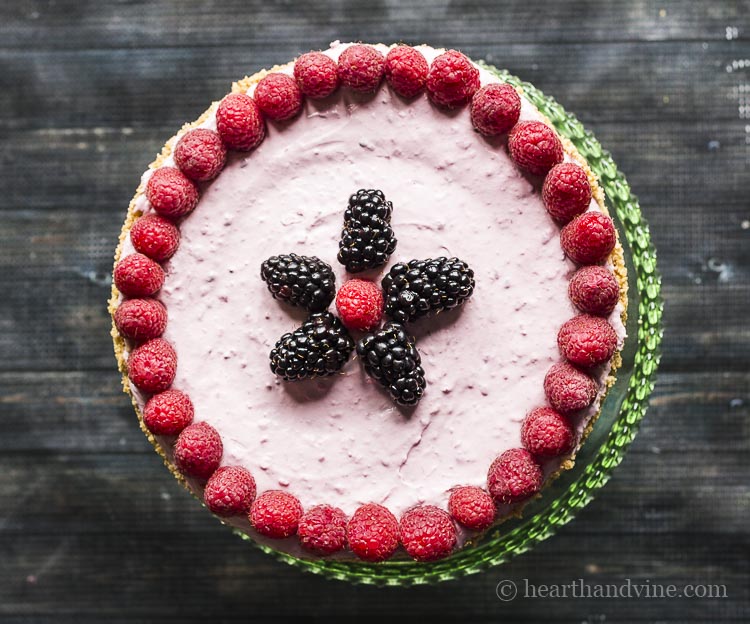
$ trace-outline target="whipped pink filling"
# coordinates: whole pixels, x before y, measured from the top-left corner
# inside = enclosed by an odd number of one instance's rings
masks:
[[[467,484],[485,486],[488,466],[503,451],[520,445],[520,426],[526,412],[545,403],[542,381],[550,366],[561,359],[556,342],[557,329],[576,312],[567,296],[568,279],[576,267],[565,259],[559,243],[559,229],[548,217],[537,189],[514,167],[501,140],[487,140],[472,129],[468,108],[447,112],[432,106],[425,95],[405,102],[384,85],[375,95],[363,96],[342,88],[325,101],[306,101],[301,117],[284,124],[269,123],[267,137],[252,154],[232,154],[222,175],[204,189],[197,210],[181,224],[181,247],[167,266],[167,279],[160,296],[170,316],[165,336],[179,353],[175,386],[189,394],[196,408],[196,420],[206,420],[220,432],[224,446],[223,465],[244,465],[255,477],[259,490],[288,489],[306,507],[325,502],[352,514],[359,505],[372,501],[386,505],[397,517],[414,504],[427,503],[446,508],[451,487]],[[289,383],[276,379],[269,369],[268,353],[281,335],[299,326],[305,314],[273,300],[259,276],[260,263],[271,255],[289,253],[317,256],[334,266],[339,287],[349,277],[335,258],[348,195],[362,188],[380,188],[394,205],[392,224],[399,243],[389,265],[367,275],[377,282],[392,264],[414,258],[457,256],[469,263],[477,275],[474,295],[463,308],[412,324],[429,386],[416,409],[398,409],[353,356],[340,375],[317,381]],[[540,119],[540,113],[524,98],[521,119]],[[609,319],[623,341],[625,334],[618,307]],[[598,402],[577,420],[579,433],[598,408]],[[273,544],[298,554],[294,539]],[[419,46],[429,61],[441,51]],[[327,51],[334,59],[346,47],[344,43]],[[482,69],[482,84],[499,81]],[[558,459],[544,465],[548,473],[560,466]],[[231,522],[252,533],[244,518]],[[140,198],[140,209],[150,211],[144,196]],[[133,252],[128,240],[122,255]],[[602,382],[609,370],[598,371]]]

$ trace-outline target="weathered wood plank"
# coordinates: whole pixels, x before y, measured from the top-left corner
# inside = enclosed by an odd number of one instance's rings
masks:
[[[473,621],[503,620],[524,622],[543,621],[561,622],[580,621],[590,615],[592,622],[618,621],[622,613],[638,613],[626,621],[746,621],[748,589],[744,584],[745,554],[732,539],[710,544],[699,539],[688,544],[671,536],[643,536],[615,539],[610,536],[592,536],[583,541],[563,530],[559,535],[511,563],[455,585],[389,590],[385,600],[383,590],[351,586],[304,575],[244,545],[227,532],[212,539],[200,534],[136,532],[119,536],[112,534],[30,536],[2,544],[9,582],[0,586],[0,615],[41,615],[62,617],[122,616],[124,607],[134,622],[162,618],[209,619],[213,621],[246,621],[250,612],[254,620],[298,615],[355,614],[366,605],[368,615],[404,617],[439,614],[445,617],[464,617],[471,612]],[[632,598],[546,600],[518,598],[505,604],[497,599],[494,589],[500,580],[509,579],[523,587],[525,577],[532,585],[569,583],[580,579],[599,584],[647,583],[675,584],[681,588],[688,583],[712,583],[726,585],[727,598],[710,600],[636,600]]]
[[[630,124],[594,122],[584,121],[613,156],[640,198],[646,215],[656,225],[669,218],[669,230],[657,232],[670,242],[676,231],[692,240],[702,235],[702,223],[712,222],[733,237],[750,236],[750,229],[741,226],[747,219],[744,197],[739,191],[745,181],[747,149],[743,122],[665,125],[661,122],[643,122],[636,133]],[[9,131],[0,145],[0,186],[5,190],[0,199],[0,210],[65,210],[119,214],[123,213],[140,179],[141,174],[166,140],[178,130],[181,124],[175,120],[174,124],[156,128],[132,128],[41,129],[30,131]],[[39,184],[44,180],[44,193],[39,192]],[[693,254],[703,250],[692,246]]]
[[[43,455],[51,459],[61,455],[92,454],[151,454],[152,450],[139,430],[128,398],[122,393],[120,379],[113,366],[111,370],[84,372],[0,372],[0,408],[2,412],[3,433],[0,437],[0,453],[14,456]],[[631,454],[662,455],[663,459],[646,457],[647,462],[673,462],[674,455],[732,453],[740,460],[742,454],[750,452],[750,440],[740,434],[750,414],[750,373],[666,373],[659,375],[651,407]]]
[[[747,149],[742,121],[709,125],[683,123],[665,126],[671,132],[665,136],[662,122],[642,123],[636,133],[630,124],[593,122],[584,120],[605,148],[610,151],[641,201],[646,216],[654,223],[656,240],[696,256],[705,250],[694,242],[701,241],[707,222],[735,241],[750,238],[750,229],[742,225],[747,222],[746,202],[740,190],[745,181]],[[180,123],[157,128],[77,129],[42,129],[31,131],[12,131],[0,144],[0,186],[5,190],[0,197],[0,210],[33,210],[68,211],[116,215],[123,214],[144,170],[166,140],[179,129]],[[44,192],[39,192],[40,181],[44,181]]]
[[[3,434],[0,438],[0,454],[57,456],[62,453],[74,454],[81,453],[133,453],[150,454],[152,449],[138,427],[134,411],[127,396],[123,393],[119,375],[115,372],[113,356],[113,370],[100,372],[22,373],[0,373],[0,408],[3,424]]]
[[[524,42],[529,40],[549,43],[682,40],[703,41],[747,38],[746,25],[750,6],[747,2],[688,3],[677,0],[630,2],[575,0],[563,3],[544,4],[544,10],[535,2],[484,3],[477,0],[454,2],[440,0],[427,4],[413,0],[394,2],[348,3],[279,3],[212,0],[195,4],[171,0],[163,2],[125,2],[112,0],[98,2],[95,11],[86,3],[70,0],[49,3],[27,0],[3,5],[0,11],[0,41],[7,47],[84,48],[100,47],[243,46],[270,47],[281,41],[299,41],[314,36],[321,42],[335,39],[377,41],[384,39],[417,42],[428,40],[448,46],[466,45],[468,41],[487,46],[497,42]],[[40,39],[37,34],[43,30],[46,36]]]
[[[0,528],[3,534],[45,534],[60,531],[67,535],[97,532],[128,533],[148,525],[155,532],[199,531],[210,534],[218,530],[208,514],[174,481],[141,433],[127,398],[120,392],[118,377],[112,373],[23,374],[5,373],[0,375],[0,405],[5,419],[0,448]],[[603,533],[617,535],[659,534],[704,535],[744,535],[750,498],[749,468],[746,461],[750,440],[740,435],[750,410],[750,376],[746,374],[719,374],[663,375],[645,423],[623,465],[569,531],[585,535]],[[700,471],[685,461],[685,457],[700,457]]]
[[[750,253],[747,202],[747,80],[750,67],[750,2],[571,0],[567,2],[393,1],[313,3],[240,1],[14,0],[0,4],[0,350],[0,621],[11,623],[94,623],[279,620],[302,615],[322,618],[367,613],[379,619],[425,615],[484,622],[685,622],[750,621],[748,422],[750,399]],[[143,169],[168,136],[226,92],[231,80],[337,38],[430,43],[460,48],[528,79],[578,115],[612,153],[642,202],[657,244],[667,306],[662,374],[641,432],[615,476],[572,524],[513,563],[451,585],[388,592],[324,581],[280,565],[230,535],[173,480],[141,434],[114,367],[105,308],[112,254],[124,210]],[[497,600],[494,586],[503,578],[549,584],[585,579],[590,582],[714,583],[728,586],[726,600]]]
[[[111,367],[113,363],[109,333],[110,320],[106,308],[111,282],[111,265],[119,227],[108,218],[67,212],[49,213],[39,222],[40,213],[22,212],[15,219],[6,221],[0,241],[0,266],[5,277],[0,288],[3,293],[0,303],[0,352],[4,353],[0,369],[68,370]]]
[[[0,526],[6,540],[11,536],[64,534],[69,535],[111,534],[196,532],[210,536],[223,530],[211,515],[174,480],[156,453],[117,453],[8,455],[0,459]],[[598,534],[622,537],[648,534],[683,540],[744,538],[750,494],[745,456],[747,452],[709,452],[701,453],[702,471],[692,471],[679,454],[632,453],[597,498],[567,530],[585,538]]]
[[[328,39],[307,42],[278,40],[274,46],[256,47],[251,54],[243,47],[108,50],[38,51],[0,48],[0,74],[4,83],[15,88],[0,90],[0,105],[7,114],[0,118],[0,129],[162,127],[179,125],[198,116],[212,100],[222,97],[235,79],[291,59],[311,46],[327,46]],[[738,120],[738,86],[746,75],[744,65],[731,70],[731,61],[750,57],[750,42],[677,44],[668,42],[643,45],[632,43],[607,43],[566,46],[564,54],[556,44],[510,44],[500,40],[492,46],[469,42],[462,48],[477,59],[483,58],[528,80],[589,122],[641,123],[645,121],[700,123],[706,130],[718,121]],[[685,76],[692,77],[687,89]]]
[[[111,370],[113,366],[108,330],[110,321],[106,311],[112,258],[127,198],[123,196],[120,206],[108,205],[97,210],[5,211],[0,230],[0,291],[6,294],[0,300],[0,348],[6,357],[0,360],[0,370]],[[750,333],[744,312],[750,307],[750,231],[742,226],[748,215],[744,206],[696,207],[687,212],[662,192],[664,204],[644,207],[652,222],[662,270],[665,275],[666,322],[669,339],[664,346],[663,369],[700,371],[718,368],[739,371],[750,369]],[[679,237],[675,239],[675,225],[681,227]],[[94,198],[92,208],[100,201]]]

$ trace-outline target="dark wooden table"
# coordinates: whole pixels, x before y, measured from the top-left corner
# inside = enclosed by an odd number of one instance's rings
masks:
[[[248,621],[293,616],[440,614],[481,622],[750,621],[750,332],[747,319],[750,306],[750,1],[612,0],[481,2],[471,0],[274,3],[241,1],[5,0],[0,8],[0,622],[39,622]],[[169,475],[138,429],[114,367],[105,302],[109,293],[111,258],[125,208],[140,175],[166,137],[225,93],[232,80],[334,40],[409,41],[456,47],[527,78],[579,116],[613,154],[639,197],[652,227],[664,281],[667,329],[660,379],[649,414],[626,459],[596,500],[556,536],[506,566],[451,584],[398,590],[354,587],[309,576],[269,558],[222,529]],[[724,584],[726,599],[519,599],[503,604],[494,593],[500,579],[537,584],[587,583]]]

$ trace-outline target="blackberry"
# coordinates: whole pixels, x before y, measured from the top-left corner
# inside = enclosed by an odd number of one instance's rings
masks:
[[[385,388],[387,389],[395,402],[401,405],[416,405],[422,397],[426,384],[420,356],[413,337],[409,336],[401,324],[391,322],[378,332],[366,336],[357,342],[357,353],[362,359],[366,372]]]
[[[474,272],[466,263],[457,258],[440,257],[436,259],[417,260],[393,265],[382,281],[382,286],[385,296],[385,313],[393,320],[402,323],[412,321],[425,315],[457,307],[463,303],[472,295],[475,285]]]
[[[339,319],[329,312],[314,313],[294,332],[284,334],[278,341],[270,354],[271,370],[286,381],[294,381],[329,376],[339,371],[347,361],[355,346],[352,338]]]
[[[354,194],[350,196],[348,206],[345,212],[344,218],[345,224],[351,221],[358,221],[362,222],[371,217],[376,217],[386,222],[390,223],[393,207],[391,202],[386,200],[382,191],[374,189],[360,189]]]
[[[344,226],[339,244],[338,260],[351,274],[378,267],[386,263],[395,249],[397,241],[390,225],[390,221],[393,207],[391,202],[386,200],[382,191],[361,189],[350,197],[344,217]]]
[[[295,254],[273,256],[261,264],[261,277],[266,283],[274,298],[287,302],[293,306],[305,308],[312,312],[318,312],[326,310],[335,296],[335,276],[331,266],[316,257],[299,256]]]

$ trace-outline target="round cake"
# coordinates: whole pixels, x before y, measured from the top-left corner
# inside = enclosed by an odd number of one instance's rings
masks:
[[[371,562],[407,557],[426,562],[447,557],[523,507],[574,460],[613,381],[625,339],[626,277],[620,244],[595,176],[570,142],[560,137],[524,94],[454,49],[338,43],[237,82],[231,93],[170,139],[144,175],[131,203],[115,257],[111,308],[116,356],[144,432],[176,476],[223,521],[261,542],[298,557],[359,559]]]

